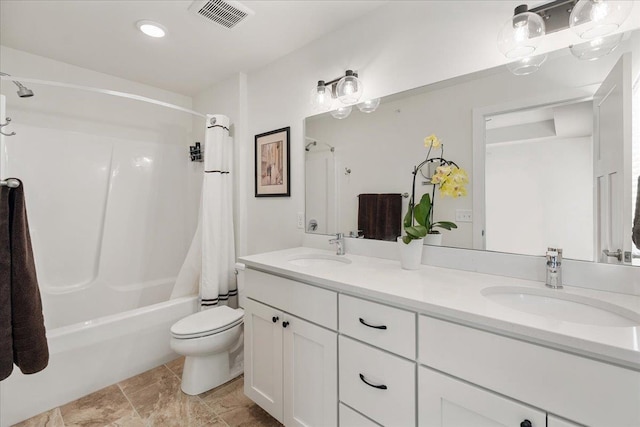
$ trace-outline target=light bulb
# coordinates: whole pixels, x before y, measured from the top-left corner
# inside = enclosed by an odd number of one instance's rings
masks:
[[[354,104],[361,98],[363,91],[363,84],[351,70],[347,70],[344,77],[340,79],[337,84],[336,91],[337,96],[340,101],[345,104]]]
[[[136,25],[140,31],[149,36],[155,38],[160,38],[165,36],[167,31],[165,27],[155,22],[147,20],[141,20],[136,23]]]
[[[504,24],[498,36],[497,42],[499,50],[508,58],[516,59],[530,56],[537,48],[540,36],[544,35],[546,31],[544,21],[539,15],[528,11],[526,5],[522,5],[515,9],[515,15]]]
[[[320,80],[317,85],[318,86],[311,91],[311,100],[312,108],[316,111],[325,112],[330,110],[333,102],[331,93],[331,89],[326,87],[324,81]]]

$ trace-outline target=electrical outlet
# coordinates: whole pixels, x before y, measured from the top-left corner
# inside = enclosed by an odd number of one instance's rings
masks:
[[[302,229],[304,228],[304,213],[302,212],[298,212],[297,215],[297,228]]]
[[[470,210],[456,209],[455,216],[457,222],[471,222],[473,221],[472,216],[472,210]]]

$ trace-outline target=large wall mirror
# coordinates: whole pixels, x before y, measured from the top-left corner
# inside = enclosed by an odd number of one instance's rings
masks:
[[[434,193],[434,221],[453,221],[458,228],[442,232],[442,246],[543,256],[548,245],[564,248],[564,257],[579,260],[640,265],[637,258],[640,253],[632,242],[632,228],[640,167],[640,30],[626,35],[615,51],[594,61],[579,60],[566,49],[551,53],[538,72],[518,77],[504,67],[499,67],[384,97],[375,113],[363,113],[354,108],[350,116],[339,121],[327,113],[305,119],[306,232],[324,234],[343,232],[347,236],[361,236],[358,225],[360,202],[364,194],[390,194],[401,198],[401,216],[405,213],[412,188],[413,168],[424,160],[428,152],[424,138],[434,133],[443,144],[443,157],[464,169],[469,177],[465,195],[453,198]],[[432,171],[423,168],[416,181],[416,198],[435,189],[429,180]]]

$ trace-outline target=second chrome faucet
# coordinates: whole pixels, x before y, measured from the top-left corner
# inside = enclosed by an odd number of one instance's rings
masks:
[[[562,281],[562,249],[549,247],[546,253],[546,279],[545,283],[547,287],[558,289],[563,288]]]
[[[335,238],[329,240],[329,243],[338,245],[337,246],[336,255],[343,255],[345,254],[344,241],[344,237],[343,233],[337,233]]]

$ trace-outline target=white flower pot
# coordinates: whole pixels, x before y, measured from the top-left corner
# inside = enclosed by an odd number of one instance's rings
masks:
[[[399,247],[401,265],[403,269],[412,270],[420,269],[422,257],[423,239],[419,239],[411,240],[409,244],[405,244],[402,239],[402,237],[397,237],[397,243]]]
[[[427,234],[424,239],[424,244],[427,245],[441,246],[442,244],[442,240],[443,234]]]

